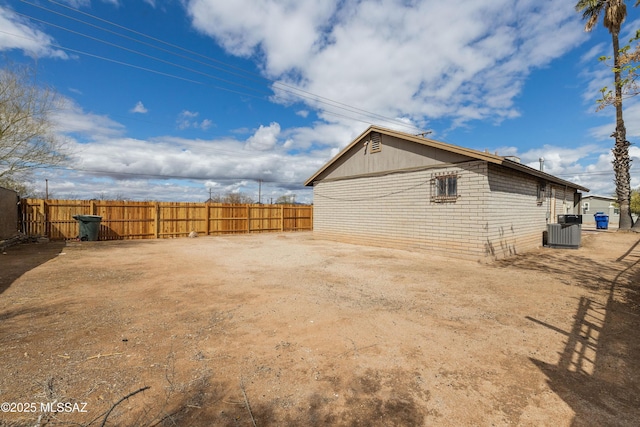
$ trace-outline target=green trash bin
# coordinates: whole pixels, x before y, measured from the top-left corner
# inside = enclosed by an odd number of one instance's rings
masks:
[[[97,241],[98,239],[100,224],[102,217],[95,215],[74,215],[73,219],[77,220],[79,224],[79,230],[78,239],[82,241]]]

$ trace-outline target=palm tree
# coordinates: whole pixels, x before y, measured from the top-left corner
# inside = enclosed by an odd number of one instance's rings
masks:
[[[617,200],[620,208],[620,218],[619,229],[628,230],[632,228],[633,224],[630,207],[631,186],[630,181],[630,168],[631,160],[629,154],[630,143],[626,138],[626,130],[623,118],[620,61],[619,32],[627,14],[625,0],[579,0],[576,6],[576,11],[581,12],[586,21],[585,31],[589,32],[594,28],[600,16],[603,15],[603,24],[609,31],[612,37],[614,65],[615,96],[614,105],[616,109],[616,127],[614,132],[611,136],[615,138],[615,143],[612,151],[614,156],[613,165],[615,179]],[[636,0],[636,7],[640,1]]]

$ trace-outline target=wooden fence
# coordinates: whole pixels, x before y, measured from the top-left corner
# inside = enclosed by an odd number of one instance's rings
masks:
[[[78,222],[72,218],[76,215],[98,215],[102,217],[98,240],[167,238],[172,237],[188,236],[190,232],[195,231],[200,235],[264,232],[276,232],[312,230],[313,218],[313,206],[299,205],[226,204],[214,203],[145,202],[123,201],[21,199],[22,231],[29,236],[46,236],[53,240],[75,239],[78,235]]]

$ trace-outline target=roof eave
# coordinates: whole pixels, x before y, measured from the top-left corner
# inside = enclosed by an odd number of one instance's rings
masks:
[[[375,132],[424,145],[442,149],[444,150],[497,164],[501,164],[503,158],[499,156],[441,142],[419,136],[391,130],[371,125],[347,146],[344,148],[312,176],[304,182],[304,186],[312,186],[317,177],[330,167],[334,163],[354,146],[360,142],[365,136],[371,132]]]
[[[581,191],[588,192],[591,191],[587,188],[566,180],[564,180],[555,176],[519,163],[512,161],[508,160],[504,160],[502,163],[503,166],[529,174],[545,180],[551,182],[580,190]]]
[[[404,133],[371,125],[348,145],[344,148],[305,182],[303,186],[312,186],[316,179],[318,177],[354,146],[360,142],[367,134],[373,131],[386,135],[428,146],[437,148],[476,159],[486,161],[490,163],[503,166],[535,176],[545,180],[586,192],[591,191],[587,188],[579,185],[562,179],[522,164],[506,159],[502,156],[492,154],[450,144],[425,138],[421,136]]]

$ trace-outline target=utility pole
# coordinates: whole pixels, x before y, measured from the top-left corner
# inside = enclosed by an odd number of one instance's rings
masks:
[[[48,179],[45,179],[45,200],[48,200],[49,196],[48,187]]]
[[[262,179],[260,179],[258,180],[259,184],[259,199],[258,204],[261,204],[261,189]]]

